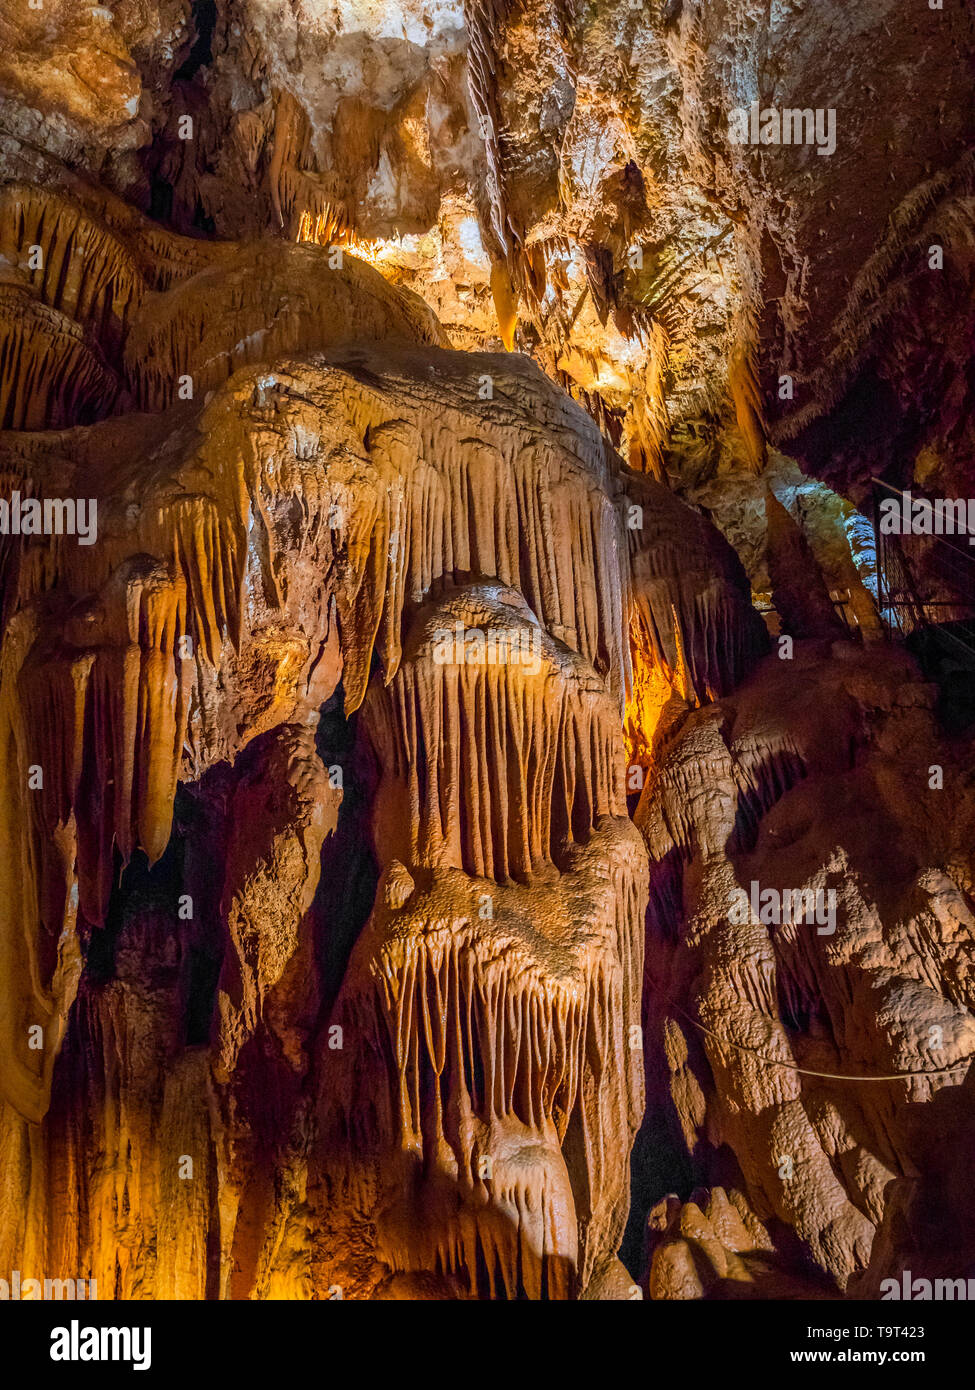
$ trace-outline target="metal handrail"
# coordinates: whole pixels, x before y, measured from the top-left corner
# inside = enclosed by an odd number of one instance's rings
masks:
[[[891,632],[896,630],[902,637],[919,630],[928,630],[940,640],[957,648],[970,660],[975,659],[975,641],[970,644],[943,623],[934,622],[928,614],[931,609],[952,609],[960,614],[958,621],[964,622],[975,618],[975,553],[956,545],[946,535],[925,535],[923,540],[941,542],[940,547],[934,551],[940,578],[949,592],[923,597],[902,537],[896,534],[881,533],[876,489],[882,489],[890,495],[901,497],[906,489],[894,487],[881,478],[871,477],[874,488],[873,523],[877,561],[878,608],[882,620]],[[975,535],[962,525],[955,534],[975,540]],[[929,502],[923,491],[911,488],[911,494]],[[910,628],[905,630],[902,614],[908,618]],[[959,592],[951,593],[957,584]],[[962,563],[963,556],[969,567]]]

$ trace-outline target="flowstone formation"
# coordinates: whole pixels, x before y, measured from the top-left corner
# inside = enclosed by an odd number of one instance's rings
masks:
[[[221,247],[197,273],[157,291],[152,325],[171,355],[133,353],[144,319],[88,313],[91,335],[120,333],[122,362],[151,361],[154,376],[125,375],[128,402],[165,404],[164,371],[211,383],[205,403],[177,401],[155,416],[131,410],[82,428],[4,435],[3,477],[21,500],[85,493],[98,537],[8,535],[4,569],[5,883],[13,922],[5,957],[4,1252],[85,1268],[119,1296],[281,1293],[385,1297],[435,1285],[451,1296],[568,1297],[630,1288],[616,1255],[628,1210],[628,1153],[644,1107],[639,1018],[647,874],[645,846],[626,813],[623,708],[648,681],[724,688],[761,648],[742,577],[723,541],[662,487],[627,473],[584,413],[517,358],[462,355],[438,348],[436,322],[365,266],[330,269],[325,251]],[[368,799],[373,908],[352,945],[339,894],[344,866],[326,854],[349,786]],[[257,259],[265,270],[257,312],[278,295],[291,313],[260,336],[273,361],[233,371],[252,303],[241,294],[241,267]],[[350,717],[363,706],[342,758],[323,747],[322,708]],[[675,562],[684,529],[719,568],[699,579]],[[67,1182],[83,1192],[73,1221],[61,1220],[58,1194]],[[36,277],[35,294],[70,307],[60,279]],[[82,215],[55,195],[46,208],[48,226]],[[209,303],[202,344],[180,307]],[[36,231],[20,191],[8,192],[24,236]],[[42,354],[33,370],[57,375],[60,360]],[[647,523],[631,560],[631,519]],[[633,674],[627,625],[641,632]],[[162,1243],[162,1208],[180,1239]],[[311,268],[302,299],[287,289]]]
[[[975,594],[967,545],[923,535],[917,554],[873,525],[877,489],[961,493],[970,486],[975,22],[967,6],[628,0],[288,0],[0,0],[0,1269],[92,1278],[102,1299],[871,1299],[889,1277],[961,1278],[975,1260],[963,1163],[972,1142],[974,765],[966,700]]]

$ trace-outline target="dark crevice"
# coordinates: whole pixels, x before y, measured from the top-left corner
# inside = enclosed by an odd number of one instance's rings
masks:
[[[193,0],[192,15],[196,35],[189,54],[187,58],[175,74],[176,79],[185,81],[192,80],[201,69],[210,65],[213,58],[212,45],[217,16],[216,0]]]
[[[216,229],[216,225],[214,219],[206,213],[201,202],[198,199],[194,215],[192,226],[210,236],[215,235]]]
[[[166,223],[171,221],[173,208],[174,192],[172,182],[153,174],[150,178],[150,191],[149,216],[158,221]]]
[[[357,739],[357,717],[346,719],[344,712],[344,689],[342,683],[322,709],[316,740],[317,751],[326,767],[342,767],[342,798],[336,830],[323,844],[320,883],[315,903],[320,923],[318,956],[324,1000],[330,1005],[337,994],[352,950],[372,910],[380,874],[371,847],[369,812],[379,774]]]

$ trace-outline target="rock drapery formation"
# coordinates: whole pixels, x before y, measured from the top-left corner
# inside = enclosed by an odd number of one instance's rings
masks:
[[[970,1193],[952,1157],[972,1140],[972,742],[892,630],[868,508],[874,478],[961,498],[971,474],[972,127],[964,77],[975,28],[961,1],[916,14],[873,0],[858,7],[682,3],[273,3],[261,0],[121,0],[112,8],[0,0],[0,1268],[75,1271],[115,1298],[602,1299],[872,1297],[891,1273],[962,1276],[972,1264]],[[733,139],[734,116],[758,105],[809,107],[811,139]],[[901,75],[922,140],[913,139],[891,96]]]
[[[739,572],[716,534],[709,547],[724,567],[699,587],[676,564],[676,536],[699,521],[664,488],[626,473],[585,415],[516,358],[461,355],[431,345],[436,331],[376,273],[297,247],[289,255],[353,298],[382,344],[331,348],[311,300],[294,311],[298,339],[318,333],[319,354],[239,370],[199,403],[54,432],[8,434],[4,476],[24,498],[87,489],[101,537],[90,549],[63,535],[53,547],[10,538],[5,577],[9,815],[4,846],[20,928],[8,959],[8,1142],[34,1195],[8,1235],[84,1265],[121,1295],[229,1291],[276,1291],[297,1263],[304,1288],[381,1296],[403,1276],[438,1276],[463,1293],[562,1297],[626,1278],[613,1266],[628,1208],[627,1155],[642,1112],[642,1055],[627,1042],[639,1019],[646,850],[626,814],[621,714],[628,695],[683,648],[699,681],[720,686],[754,655],[756,639]],[[173,1103],[157,1072],[173,1049],[186,1055],[199,1131],[174,1129],[221,1195],[185,1219],[202,1223],[182,1262],[154,1275],[81,1227],[55,1231],[49,1184],[66,1161],[79,1176],[130,1141],[121,1116],[132,1089],[159,1122]],[[347,719],[365,699],[354,758],[380,768],[370,820],[379,887],[335,1000],[306,999],[299,978],[322,948],[321,852],[354,769],[321,761],[313,730],[338,688]],[[160,951],[179,1002],[163,1040],[150,1025],[163,1000],[104,999],[91,974],[92,953],[109,952],[114,986],[147,915],[194,924]],[[348,1262],[369,1245],[362,1231],[335,1232],[274,1253],[281,1173],[301,1163],[326,1210],[381,1211],[368,1269]],[[166,304],[194,290],[215,304],[203,345],[175,365],[226,376],[241,323],[218,312],[238,281],[232,255],[159,294],[154,322],[166,322]],[[108,1101],[109,1076],[89,1076],[97,1110],[82,1122],[81,1095],[51,1084],[60,1039],[82,1067],[141,1031],[152,1062]],[[251,1054],[285,1073],[295,1125],[306,1125],[316,1145],[267,1155],[269,1116],[246,1118]],[[176,801],[180,784],[222,850],[223,888],[201,887],[188,867]],[[142,1178],[116,1171],[138,1226],[167,1192]],[[657,512],[633,581],[625,517],[633,505]],[[625,621],[631,611],[645,634],[635,679]],[[134,891],[139,928],[112,921]],[[22,1148],[38,1123],[49,1159]],[[478,398],[480,380],[491,380],[495,406],[486,412]],[[219,1269],[193,1258],[219,1240]],[[31,1026],[42,1027],[46,1049],[31,1053]],[[136,313],[125,330],[124,355],[141,326]],[[209,1070],[195,1047],[212,1033]],[[98,1140],[74,1150],[94,1122]],[[349,314],[356,340],[371,331]],[[259,1171],[241,1176],[241,1151]]]

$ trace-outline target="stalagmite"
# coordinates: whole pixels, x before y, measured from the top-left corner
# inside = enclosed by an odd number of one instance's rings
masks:
[[[782,621],[783,631],[797,637],[841,638],[847,635],[845,625],[832,603],[807,541],[787,510],[769,489],[766,494],[765,507],[767,523],[767,561],[776,609]],[[795,584],[794,578],[798,571],[803,573],[802,584]]]

